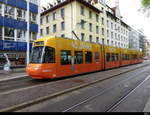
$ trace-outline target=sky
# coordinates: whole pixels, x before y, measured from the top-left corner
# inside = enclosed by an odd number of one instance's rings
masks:
[[[142,13],[137,10],[141,8],[140,0],[119,0],[119,5],[121,16],[123,17],[123,21],[130,26],[132,26],[136,29],[143,29],[144,31],[145,36],[147,37],[148,38],[145,38],[150,40],[150,17],[148,17],[143,13]],[[106,2],[110,7],[114,7],[115,5],[115,0],[106,0]],[[46,6],[47,4],[47,2],[52,3],[53,3],[53,0],[41,0],[41,4],[42,6]]]

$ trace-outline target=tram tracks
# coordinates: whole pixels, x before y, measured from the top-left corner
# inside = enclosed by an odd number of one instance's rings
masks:
[[[149,79],[150,79],[150,75],[144,79],[141,83],[134,88],[130,90],[130,91],[120,98],[114,103],[110,105],[111,106],[104,111],[105,112],[111,112],[119,106],[119,104],[120,104],[128,97],[133,93],[141,86]]]
[[[71,106],[71,107],[68,108],[61,112],[70,112],[76,109],[76,108],[80,108],[80,106],[83,106],[81,105],[86,104],[105,94],[107,92],[113,90],[113,88],[114,88],[130,80],[135,78],[139,73],[136,74],[130,78],[130,77],[126,79],[121,81],[122,82],[116,83],[116,84],[101,91],[95,95],[87,98],[80,102],[76,104]],[[120,103],[121,103],[128,97],[138,88],[142,85],[144,84],[144,82],[148,80],[149,78],[150,80],[150,75],[143,80],[135,87],[126,92],[125,94],[118,99],[116,100],[112,103],[107,106],[105,110],[102,111],[105,112],[111,112],[116,108],[118,107]],[[147,69],[143,70],[143,73],[145,70]]]
[[[117,76],[123,74],[123,73],[119,73],[121,74],[117,74],[113,76],[109,76],[109,77],[104,79],[100,79],[95,81],[89,82],[91,83],[86,83],[77,87],[73,87],[66,90],[60,91],[62,92],[57,92],[53,94],[49,95],[34,99],[35,100],[30,100],[30,101],[15,105],[14,106],[2,109],[0,111],[6,112],[7,111],[14,111],[27,107],[27,106],[35,104],[46,100],[60,95],[65,94],[72,91],[85,87],[87,87],[88,86],[99,82],[102,81],[112,78],[115,76]],[[134,68],[135,69],[129,70],[125,72],[124,73],[130,72],[136,69]],[[135,68],[137,69],[141,68],[139,67],[137,68]],[[69,80],[68,78],[67,80]]]

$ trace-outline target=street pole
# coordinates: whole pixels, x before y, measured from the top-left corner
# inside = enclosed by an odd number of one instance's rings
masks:
[[[29,51],[30,47],[29,49],[30,45],[30,41],[29,30],[29,25],[30,27],[29,23],[30,19],[29,10],[29,0],[27,0],[27,32],[26,36],[27,46],[27,57],[26,61],[27,59],[27,64],[29,64]]]

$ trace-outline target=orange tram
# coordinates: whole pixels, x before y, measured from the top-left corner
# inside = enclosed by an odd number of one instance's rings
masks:
[[[142,58],[142,52],[127,49],[123,49],[110,46],[107,46],[99,44],[74,40],[65,38],[51,37],[45,37],[47,38],[40,39],[35,41],[33,47],[30,59],[30,63],[27,65],[26,70],[27,74],[34,79],[43,79],[61,77],[68,76],[85,73],[89,72],[105,70],[114,68],[128,65],[133,64],[140,63],[143,61]]]

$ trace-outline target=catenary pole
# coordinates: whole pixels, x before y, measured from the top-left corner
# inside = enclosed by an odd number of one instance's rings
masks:
[[[26,18],[27,22],[27,32],[26,36],[27,46],[27,57],[26,61],[27,59],[27,64],[29,64],[29,51],[30,47],[29,49],[30,45],[30,41],[29,30],[29,20],[30,22],[29,17],[30,17],[29,12],[29,0],[27,0],[27,20]]]

